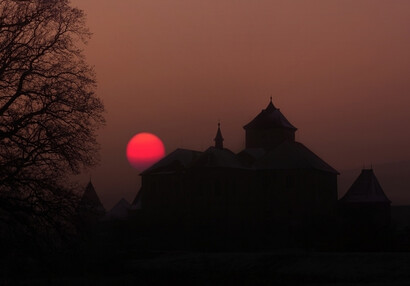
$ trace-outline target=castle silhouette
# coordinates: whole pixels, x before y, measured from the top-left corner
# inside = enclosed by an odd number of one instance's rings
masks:
[[[246,143],[245,149],[236,154],[222,145],[224,140],[219,122],[213,145],[203,152],[184,149],[177,149],[140,174],[142,178],[140,189],[130,208],[141,221],[155,228],[167,228],[179,233],[186,233],[180,229],[190,230],[199,230],[208,233],[252,234],[259,238],[263,236],[290,241],[303,237],[313,240],[323,239],[326,243],[343,234],[349,239],[353,237],[353,243],[359,241],[356,237],[375,240],[375,233],[383,232],[390,224],[390,201],[384,193],[372,169],[363,170],[346,194],[338,202],[337,181],[338,172],[318,156],[301,143],[295,140],[295,134],[297,130],[273,104],[271,99],[267,107],[260,112],[254,119],[244,126]],[[90,182],[86,192],[96,206],[102,206]],[[124,203],[116,206],[118,210]]]
[[[181,222],[222,229],[231,228],[250,228],[261,229],[274,227],[291,231],[303,228],[310,228],[315,225],[324,224],[334,218],[338,200],[337,191],[337,171],[301,143],[295,141],[295,134],[297,130],[274,105],[271,99],[267,107],[260,112],[252,121],[245,125],[246,148],[237,154],[224,147],[220,123],[214,139],[215,145],[202,152],[184,149],[177,149],[142,173],[142,186],[133,204],[139,206],[146,217],[157,223],[177,224]]]

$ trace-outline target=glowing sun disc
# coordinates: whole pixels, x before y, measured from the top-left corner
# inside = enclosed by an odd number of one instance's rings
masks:
[[[160,138],[151,133],[143,132],[137,134],[130,139],[127,145],[126,151],[126,155],[130,165],[140,171],[143,171],[150,167],[164,157],[165,153],[164,145]]]

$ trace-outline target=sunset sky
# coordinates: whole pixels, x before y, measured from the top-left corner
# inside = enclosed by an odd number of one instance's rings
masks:
[[[296,140],[300,141],[339,171],[347,169],[410,159],[410,0],[398,0],[309,0],[292,1],[258,0],[162,0],[73,0],[72,5],[84,10],[87,15],[87,24],[93,35],[85,50],[88,62],[95,68],[98,82],[98,94],[105,102],[107,126],[98,134],[101,147],[101,164],[90,172],[95,187],[106,207],[111,208],[122,196],[131,202],[139,188],[139,173],[129,165],[125,153],[128,140],[138,132],[152,132],[163,140],[167,154],[179,147],[203,151],[212,144],[220,120],[225,146],[236,153],[244,147],[244,131],[242,127],[257,115],[269,102],[269,97],[293,125],[297,127]]]

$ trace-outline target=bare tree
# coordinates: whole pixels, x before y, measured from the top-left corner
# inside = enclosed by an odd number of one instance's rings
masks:
[[[85,25],[85,18],[82,11],[71,7],[68,0],[0,0],[0,219],[18,224],[27,229],[41,227],[46,229],[60,225],[70,213],[74,197],[67,179],[70,175],[79,173],[84,167],[95,165],[98,146],[96,139],[96,131],[104,122],[102,114],[104,110],[103,104],[95,95],[96,82],[92,68],[86,63],[80,47],[91,36]]]

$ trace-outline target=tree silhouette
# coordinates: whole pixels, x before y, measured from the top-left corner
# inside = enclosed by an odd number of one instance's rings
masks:
[[[65,218],[69,216],[75,199],[71,186],[67,183],[70,175],[79,173],[84,167],[95,165],[98,146],[96,139],[96,130],[105,122],[102,114],[104,110],[103,104],[95,95],[95,76],[91,67],[86,63],[80,47],[89,39],[90,33],[85,25],[85,18],[82,11],[71,7],[68,0],[0,0],[0,220],[7,225],[19,225],[20,229],[42,231],[61,228]]]

